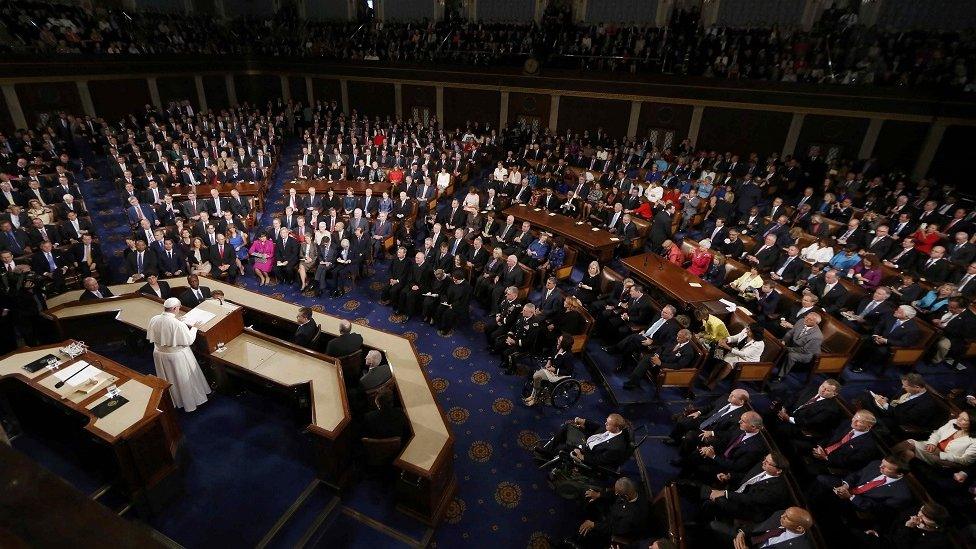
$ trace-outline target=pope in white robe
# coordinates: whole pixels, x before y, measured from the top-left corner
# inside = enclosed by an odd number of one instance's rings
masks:
[[[175,407],[184,409],[188,412],[194,411],[196,407],[206,402],[211,389],[190,347],[194,342],[197,332],[197,327],[188,325],[175,317],[180,308],[180,301],[176,298],[169,298],[164,303],[164,312],[151,318],[147,329],[147,339],[154,344],[153,357],[157,376],[172,383],[170,393]]]

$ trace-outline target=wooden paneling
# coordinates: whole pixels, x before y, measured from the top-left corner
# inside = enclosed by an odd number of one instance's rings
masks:
[[[341,108],[341,88],[340,81],[335,79],[319,78],[313,78],[313,85],[314,95],[316,102],[329,103],[334,100]]]
[[[288,79],[290,96],[294,102],[300,102],[304,105],[308,105],[308,92],[306,84],[306,80],[304,77],[294,76],[290,76]]]
[[[972,155],[972,143],[976,142],[976,126],[950,126],[946,130],[929,170],[929,176],[934,177],[941,182],[953,184],[962,191],[968,193],[973,192],[969,181],[971,177],[970,166]]]
[[[508,112],[508,124],[515,124],[521,116],[534,122],[538,120],[539,127],[543,128],[547,127],[549,121],[551,104],[551,95],[545,94],[517,93],[510,93],[509,97]]]
[[[229,101],[225,77],[222,75],[205,75],[203,79],[204,88],[208,106],[209,109],[216,110],[226,109],[230,106]]]
[[[145,79],[121,79],[119,80],[93,80],[88,82],[90,92],[96,113],[107,120],[113,122],[129,114],[144,111],[147,104],[151,104],[148,83]]]
[[[281,81],[279,76],[270,74],[248,75],[236,74],[234,78],[235,87],[237,99],[240,103],[246,102],[263,110],[269,100],[275,99],[281,97]]]
[[[406,85],[402,85],[402,102],[403,116],[408,119],[413,118],[415,108],[418,112],[419,118],[423,118],[425,113],[430,117],[436,116],[436,90],[434,86],[428,86]]]
[[[804,119],[796,150],[797,155],[805,156],[810,146],[815,144],[835,146],[841,146],[840,156],[843,158],[856,159],[870,121],[865,118],[857,118],[833,116],[807,115]],[[823,150],[824,155],[829,151]]]
[[[708,107],[704,109],[697,145],[701,148],[718,151],[757,152],[762,158],[772,152],[781,152],[792,118],[791,113],[779,112],[767,112]]]
[[[191,75],[183,77],[161,77],[157,78],[157,86],[159,93],[160,99],[164,107],[171,101],[178,101],[189,100],[196,110],[199,108],[198,96],[194,79]]]
[[[637,138],[644,138],[653,130],[662,130],[673,135],[672,146],[680,143],[688,134],[693,108],[687,105],[676,105],[647,102],[642,102],[640,114],[638,119]],[[664,146],[663,137],[659,137],[658,146]]]
[[[888,120],[884,122],[872,155],[877,158],[881,166],[885,167],[900,168],[908,173],[911,173],[928,132],[928,124],[915,122],[908,122]]]
[[[0,92],[0,132],[2,132],[9,135],[14,129],[14,123],[4,96]]]
[[[41,114],[52,113],[62,110],[69,113],[80,115],[84,113],[77,87],[74,82],[41,82],[28,84],[16,84],[15,89],[28,124],[32,127],[36,125]]]
[[[612,136],[624,136],[627,132],[630,114],[630,102],[625,101],[578,97],[562,96],[560,100],[558,111],[558,131],[570,129],[579,132],[586,130],[594,130],[601,127]]]
[[[444,117],[443,124],[446,129],[462,128],[469,122],[483,124],[488,124],[493,128],[497,128],[500,116],[500,92],[488,90],[471,90],[459,88],[444,88]]]
[[[355,110],[361,115],[366,115],[371,119],[378,115],[382,117],[395,115],[395,92],[393,84],[385,83],[354,81],[348,81],[349,108]]]

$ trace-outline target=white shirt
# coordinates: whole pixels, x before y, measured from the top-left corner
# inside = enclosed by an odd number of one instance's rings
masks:
[[[587,447],[591,450],[596,446],[605,442],[621,434],[622,430],[616,433],[612,433],[606,430],[605,432],[592,435],[586,439],[586,443]]]

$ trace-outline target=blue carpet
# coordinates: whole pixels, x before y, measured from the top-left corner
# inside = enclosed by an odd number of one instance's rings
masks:
[[[455,468],[459,488],[432,540],[438,547],[544,547],[549,539],[560,539],[575,530],[580,520],[577,504],[557,498],[532,460],[530,450],[538,440],[547,438],[565,420],[577,415],[597,420],[616,410],[600,382],[593,379],[581,361],[577,361],[576,376],[584,382],[584,393],[575,407],[562,413],[547,407],[528,409],[519,401],[523,378],[503,375],[498,358],[485,353],[484,312],[475,307],[469,325],[460,326],[449,339],[441,336],[429,325],[399,317],[377,302],[386,264],[377,264],[377,275],[361,282],[341,299],[303,297],[294,287],[258,287],[252,274],[239,280],[245,287],[362,323],[400,333],[414,340],[455,437]],[[239,397],[216,396],[196,413],[179,415],[190,461],[184,482],[185,493],[149,523],[186,547],[255,545],[315,476],[308,463],[308,447],[292,411],[272,399],[247,393]],[[667,463],[677,452],[660,441],[669,431],[669,417],[686,406],[682,390],[664,389],[659,402],[621,407],[620,411],[637,425],[646,425],[650,437],[640,450],[653,491],[659,489],[678,472]],[[393,494],[381,483],[363,482],[345,495],[342,504],[413,539],[423,539],[425,526],[393,510]],[[115,189],[107,180],[84,186],[85,196],[115,273],[119,273],[127,225],[119,216]],[[336,510],[319,531],[320,545],[395,547],[400,542]],[[56,450],[25,440],[16,445],[83,490],[93,485],[84,472],[54,456]],[[920,365],[919,370],[937,388],[970,384],[972,369],[960,374],[946,369]],[[260,223],[265,227],[282,208],[281,187],[290,175],[281,167],[276,175]],[[137,357],[115,347],[98,350],[141,371],[152,371],[149,353]],[[844,374],[844,396],[851,399],[869,384],[879,387],[876,375]],[[616,362],[591,342],[589,350],[598,368],[610,372]],[[287,145],[280,166],[291,166],[298,149],[294,143]],[[802,384],[800,374],[792,374],[782,390],[793,390]],[[890,371],[883,385],[895,390],[898,374]],[[634,479],[638,472],[633,460],[626,468]],[[715,397],[703,391],[696,394],[699,402]],[[763,407],[769,399],[757,394],[756,406]],[[623,382],[618,376],[611,376],[614,384]]]

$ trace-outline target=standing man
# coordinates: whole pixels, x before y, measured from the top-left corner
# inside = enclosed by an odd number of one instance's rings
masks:
[[[211,390],[190,347],[194,342],[197,332],[197,325],[189,326],[176,317],[181,304],[178,298],[169,298],[163,302],[164,312],[151,318],[147,331],[147,339],[154,344],[153,358],[156,370],[156,375],[172,383],[171,394],[175,407],[191,412],[207,401],[207,395]]]

